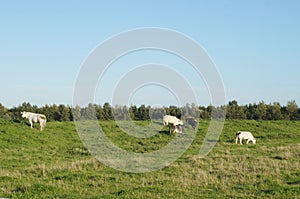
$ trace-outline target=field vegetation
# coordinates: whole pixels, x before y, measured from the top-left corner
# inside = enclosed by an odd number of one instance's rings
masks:
[[[204,158],[199,158],[198,154],[209,125],[209,120],[200,120],[196,137],[187,151],[175,162],[169,166],[157,171],[136,174],[117,171],[97,161],[81,143],[73,122],[48,122],[44,131],[40,131],[36,128],[31,130],[26,120],[12,121],[0,119],[0,197],[9,198],[142,198],[297,198],[300,194],[300,121],[289,121],[285,120],[271,121],[241,120],[226,120],[222,134],[218,142],[211,152]],[[142,153],[160,149],[173,138],[168,134],[168,130],[165,126],[151,139],[140,139],[125,135],[113,121],[100,121],[102,127],[112,142],[126,150]],[[252,131],[257,140],[257,144],[240,145],[235,143],[235,133],[239,130]],[[139,126],[147,126],[150,121],[135,121]],[[192,128],[186,128],[186,135],[190,132]],[[157,121],[157,125],[163,125]]]

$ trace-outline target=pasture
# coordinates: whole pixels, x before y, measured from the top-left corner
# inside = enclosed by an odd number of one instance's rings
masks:
[[[300,121],[265,121],[243,120],[227,120],[219,141],[210,153],[203,159],[198,158],[198,153],[210,121],[200,120],[196,137],[190,147],[176,162],[158,171],[137,174],[120,172],[104,165],[93,158],[83,146],[76,131],[73,122],[48,122],[43,132],[39,131],[38,127],[32,130],[25,120],[19,123],[0,120],[0,198],[120,198],[270,198],[296,198],[300,196]],[[151,139],[134,138],[123,133],[113,121],[100,122],[109,139],[126,150],[143,153],[159,149],[172,139],[166,127]],[[244,145],[235,145],[235,133],[239,130],[246,130],[252,132],[257,141],[256,146],[251,143]],[[148,125],[147,121],[135,122],[142,126]],[[185,128],[187,135],[191,128]]]

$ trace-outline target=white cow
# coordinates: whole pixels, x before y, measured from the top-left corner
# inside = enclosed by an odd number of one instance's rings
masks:
[[[29,112],[24,112],[26,111],[22,112],[21,113],[23,118],[28,118],[31,125],[31,128],[33,128],[33,122],[39,122],[40,126],[40,130],[43,130],[47,120],[46,121],[46,116],[42,114],[40,114]]]
[[[166,115],[163,117],[163,125],[166,126],[170,124],[174,125],[172,126],[183,125],[183,122],[181,120],[174,116]]]
[[[251,140],[253,144],[256,144],[256,140],[252,134],[251,132],[242,131],[238,131],[236,134],[236,145],[239,139],[241,145],[244,138],[246,141],[247,139],[246,144],[248,144]]]

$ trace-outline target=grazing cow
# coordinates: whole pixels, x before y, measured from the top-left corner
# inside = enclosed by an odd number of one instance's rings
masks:
[[[184,133],[184,129],[183,125],[176,125],[178,126],[171,125],[170,127],[169,125],[170,134],[173,134],[178,133],[183,134]]]
[[[186,123],[190,125],[191,125],[191,126],[195,131],[197,124],[197,120],[196,119],[192,117],[188,117],[187,119],[186,117]]]
[[[247,139],[246,144],[248,144],[250,140],[251,141],[252,141],[253,144],[256,144],[256,140],[252,134],[251,132],[239,131],[236,133],[236,145],[239,139],[241,145],[244,138],[246,141]]]
[[[40,130],[43,130],[45,125],[46,125],[46,116],[42,114],[40,114],[29,112],[24,112],[26,111],[22,112],[21,113],[23,118],[25,118],[29,119],[30,125],[31,123],[31,128],[33,128],[33,122],[39,122],[40,126]]]
[[[166,115],[163,117],[163,125],[166,126],[170,124],[174,125],[172,126],[183,125],[183,122],[181,120],[174,116]]]

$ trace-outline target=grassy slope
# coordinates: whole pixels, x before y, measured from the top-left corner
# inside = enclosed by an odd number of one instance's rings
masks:
[[[209,155],[203,159],[199,159],[197,155],[210,122],[201,120],[196,138],[188,150],[175,162],[162,170],[148,173],[139,174],[123,173],[110,168],[96,161],[83,147],[72,122],[49,122],[43,132],[36,129],[32,129],[23,123],[13,123],[0,120],[0,197],[17,198],[110,198],[118,197],[129,198],[225,198],[253,197],[266,198],[296,198],[300,193],[300,122],[286,121],[226,121],[224,129],[219,141]],[[144,152],[156,150],[170,141],[170,136],[164,131],[149,139],[134,139],[122,133],[113,122],[102,122],[103,129],[108,132],[110,139],[127,150],[138,152]],[[251,130],[257,139],[257,145],[234,145],[234,134],[239,130]],[[139,125],[144,125],[148,122],[140,122]]]

